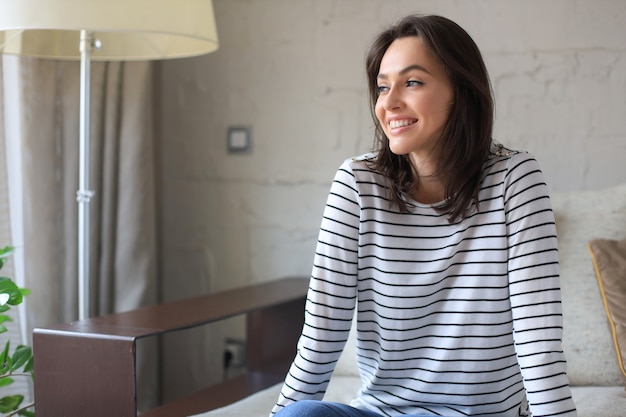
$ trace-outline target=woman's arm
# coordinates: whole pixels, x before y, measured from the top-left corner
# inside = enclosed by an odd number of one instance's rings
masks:
[[[272,415],[291,402],[306,399],[322,399],[335,366],[346,342],[351,325],[356,298],[356,285],[358,250],[360,207],[356,181],[348,160],[338,169],[331,187],[321,223],[305,310],[305,323],[298,344],[297,354],[286,378],[277,404],[272,411]]]
[[[576,412],[570,391],[566,370],[566,363],[561,344],[562,338],[562,317],[556,230],[553,214],[544,177],[535,159],[526,153],[520,153],[511,157],[504,189],[508,236],[510,298],[512,308],[515,345],[532,416],[575,416]]]

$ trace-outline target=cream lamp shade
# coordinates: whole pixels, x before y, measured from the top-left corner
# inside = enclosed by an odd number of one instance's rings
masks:
[[[211,0],[0,0],[0,52],[52,59],[80,59],[79,43],[81,30],[92,32],[102,48],[96,47],[91,56],[91,60],[149,60],[187,57],[209,53],[219,48],[214,14]]]

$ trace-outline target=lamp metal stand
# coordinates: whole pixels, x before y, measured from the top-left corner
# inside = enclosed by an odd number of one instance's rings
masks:
[[[87,319],[90,315],[90,236],[89,203],[94,194],[89,188],[89,168],[90,152],[89,148],[90,120],[90,84],[91,54],[94,48],[99,47],[92,31],[81,30],[80,39],[81,66],[80,79],[79,156],[79,188],[77,192],[78,212],[78,302],[78,320]]]

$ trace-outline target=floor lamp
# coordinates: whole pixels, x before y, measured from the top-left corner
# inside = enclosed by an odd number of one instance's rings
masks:
[[[93,194],[89,186],[90,68],[92,60],[108,61],[155,60],[186,57],[210,53],[218,48],[218,42],[212,0],[0,0],[0,52],[50,59],[80,59],[80,66],[79,187],[77,192],[78,212],[78,283],[79,300],[78,318],[84,319],[90,316],[89,204]]]

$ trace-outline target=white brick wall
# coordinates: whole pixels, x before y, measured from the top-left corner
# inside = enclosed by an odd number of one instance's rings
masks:
[[[370,149],[372,126],[368,108],[363,63],[368,44],[381,28],[410,12],[437,13],[454,19],[470,33],[481,48],[491,75],[496,97],[496,139],[508,145],[529,150],[538,157],[553,190],[596,188],[626,181],[626,0],[430,0],[214,0],[221,50],[203,57],[162,63],[162,145],[163,191],[162,240],[165,294],[171,298],[294,274],[309,275],[318,226],[328,188],[337,166],[345,158]],[[250,125],[253,130],[253,152],[248,155],[229,155],[226,151],[226,132],[229,125]]]

